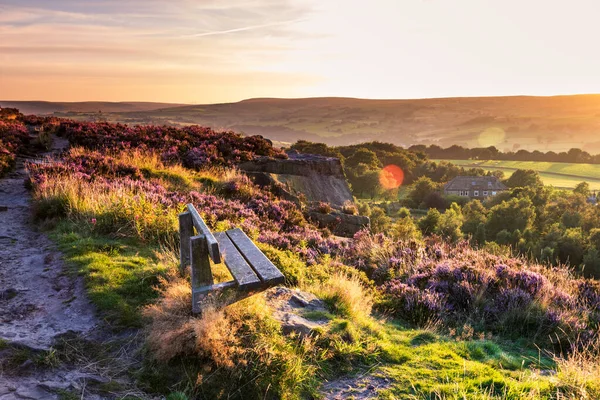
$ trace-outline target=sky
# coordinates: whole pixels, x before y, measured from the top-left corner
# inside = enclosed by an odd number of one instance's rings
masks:
[[[0,100],[87,101],[150,101],[180,103],[209,103],[228,102],[257,97],[308,97],[335,96],[369,98],[427,98],[434,97],[600,93],[600,25],[597,21],[600,3],[596,0],[222,0],[0,0]]]

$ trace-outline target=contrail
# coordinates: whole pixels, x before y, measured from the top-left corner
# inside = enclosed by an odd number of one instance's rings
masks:
[[[218,35],[239,32],[258,29],[275,26],[277,26],[290,24],[304,20],[302,19],[295,19],[292,20],[276,22],[265,24],[249,26],[244,27],[225,30],[217,31],[213,31],[182,36],[185,37],[200,37]]]

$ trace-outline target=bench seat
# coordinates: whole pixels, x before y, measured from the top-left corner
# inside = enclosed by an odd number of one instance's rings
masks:
[[[182,271],[189,260],[191,267],[193,312],[200,312],[200,304],[205,297],[212,292],[230,289],[237,291],[240,299],[285,282],[285,277],[241,229],[237,228],[222,232],[211,232],[191,203],[187,212],[179,215],[181,240],[181,265]],[[223,261],[233,277],[232,281],[214,284],[212,274],[209,257],[216,265]],[[198,234],[192,237],[194,228]]]

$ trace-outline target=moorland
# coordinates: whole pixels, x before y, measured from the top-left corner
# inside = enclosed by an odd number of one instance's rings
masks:
[[[571,192],[544,186],[536,172],[521,170],[506,180],[509,191],[485,202],[443,197],[438,189],[451,177],[463,174],[485,175],[489,172],[429,160],[426,153],[379,142],[337,147],[303,141],[291,146],[295,150],[340,157],[358,201],[343,205],[343,213],[370,216],[371,225],[347,239],[333,235],[331,227],[320,227],[306,215],[311,208],[328,214],[330,205],[283,200],[272,187],[259,186],[235,167],[257,156],[286,159],[287,153],[263,138],[196,126],[138,126],[25,115],[4,108],[0,125],[0,173],[8,173],[22,154],[34,154],[57,138],[68,141],[69,149],[43,162],[27,162],[31,220],[60,246],[67,264],[65,273],[84,279],[87,294],[116,344],[91,342],[82,338],[58,341],[52,349],[31,357],[36,368],[52,371],[73,363],[103,368],[105,379],[84,389],[106,397],[137,393],[142,397],[164,396],[170,399],[258,398],[265,399],[330,398],[330,388],[343,386],[345,398],[367,390],[379,398],[452,399],[553,399],[600,398],[599,365],[600,284],[586,264],[600,265],[598,208],[586,202],[590,189],[583,183]],[[315,295],[325,309],[300,316],[321,323],[307,335],[284,332],[268,296],[258,295],[223,309],[216,303],[199,315],[191,315],[189,277],[178,274],[178,215],[188,203],[194,204],[211,229],[219,232],[239,225],[286,276],[285,287]],[[31,356],[2,338],[2,373],[21,374],[14,366]],[[403,168],[405,180],[389,187],[381,184],[382,168],[389,163]],[[115,370],[124,348],[123,340],[136,349],[134,361]],[[387,198],[402,204],[395,210],[374,204]],[[60,392],[64,398],[80,398],[81,389]],[[225,270],[214,265],[218,281],[230,279]],[[406,185],[406,197],[400,198],[399,184]]]

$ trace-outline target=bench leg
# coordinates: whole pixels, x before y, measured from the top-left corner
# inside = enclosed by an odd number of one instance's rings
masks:
[[[199,301],[202,296],[196,296],[193,289],[211,285],[214,283],[209,257],[208,247],[206,239],[204,235],[192,236],[190,242],[191,275],[192,297],[192,313],[198,313],[201,311]]]
[[[190,239],[193,234],[193,223],[191,214],[189,212],[185,212],[179,215],[179,222],[180,244],[180,272],[183,276],[188,265],[190,265]]]

